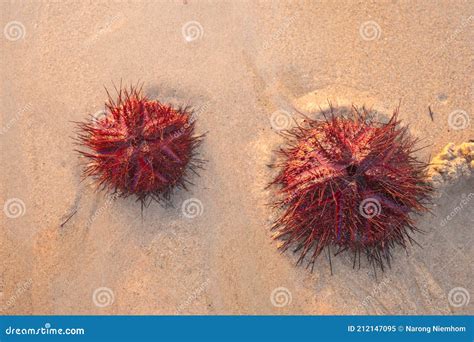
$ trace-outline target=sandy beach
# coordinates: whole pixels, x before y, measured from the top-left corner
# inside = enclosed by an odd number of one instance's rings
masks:
[[[312,271],[296,265],[297,255],[280,253],[269,229],[276,213],[267,205],[272,199],[272,189],[265,188],[275,173],[266,166],[274,160],[274,152],[284,142],[277,130],[290,127],[300,111],[313,116],[328,100],[336,105],[365,104],[388,116],[400,104],[400,119],[425,147],[418,156],[426,162],[449,142],[460,143],[474,138],[474,53],[474,3],[470,1],[331,1],[186,1],[105,1],[101,2],[45,1],[1,1],[0,10],[1,128],[1,158],[0,314],[310,314],[473,314],[473,235],[474,177],[463,178],[454,184],[439,188],[431,213],[417,218],[417,226],[426,232],[415,237],[421,247],[394,250],[393,266],[382,274],[363,262],[360,269],[353,269],[349,254],[332,258],[332,275],[327,258],[322,254]],[[143,211],[133,199],[114,199],[96,190],[90,181],[81,182],[81,164],[74,147],[75,123],[104,109],[106,90],[121,82],[128,84],[143,82],[146,95],[177,105],[192,105],[197,115],[196,130],[207,135],[199,151],[206,164],[189,191],[177,191],[172,198],[173,208],[152,204]],[[452,115],[461,115],[462,127],[453,127]]]

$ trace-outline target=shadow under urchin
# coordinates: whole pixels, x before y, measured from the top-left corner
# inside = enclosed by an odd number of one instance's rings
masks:
[[[277,161],[272,166],[280,170],[270,185],[278,186],[278,199],[271,205],[281,213],[271,228],[276,231],[273,237],[282,241],[279,247],[285,252],[292,245],[295,253],[299,253],[298,265],[308,256],[308,264],[313,269],[316,258],[327,248],[331,268],[331,246],[335,255],[348,250],[353,254],[353,268],[360,262],[361,254],[365,254],[370,264],[384,269],[384,264],[390,265],[393,248],[398,245],[406,249],[408,243],[416,243],[410,234],[420,230],[415,227],[412,215],[428,211],[432,188],[426,180],[426,163],[415,158],[417,140],[408,134],[408,128],[400,126],[397,107],[389,121],[384,123],[375,120],[371,112],[363,108],[333,108],[330,104],[330,111],[320,113],[325,119],[317,120],[306,117],[302,124],[282,133],[286,140],[286,145],[278,151]]]
[[[97,183],[99,188],[120,197],[135,196],[142,206],[147,206],[154,200],[162,204],[169,204],[170,196],[174,188],[186,188],[191,183],[188,178],[190,172],[197,175],[197,169],[202,168],[204,161],[196,157],[196,149],[202,143],[203,135],[195,135],[195,121],[190,107],[174,108],[170,105],[149,99],[142,94],[142,87],[131,86],[127,89],[120,86],[119,90],[115,89],[117,93],[117,100],[113,99],[107,90],[108,99],[104,115],[99,118],[91,117],[88,121],[78,123],[79,132],[77,140],[80,146],[87,148],[87,151],[77,150],[87,161],[83,173],[83,178],[92,177]]]

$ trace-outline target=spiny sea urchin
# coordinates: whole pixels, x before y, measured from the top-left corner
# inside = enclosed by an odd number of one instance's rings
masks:
[[[135,196],[144,206],[152,200],[168,200],[172,189],[176,187],[185,187],[189,182],[186,178],[189,171],[196,173],[196,169],[202,165],[202,160],[195,158],[195,150],[202,140],[202,136],[194,136],[195,123],[189,108],[176,109],[171,106],[148,98],[142,94],[141,89],[132,86],[128,89],[116,90],[118,95],[117,100],[113,100],[108,92],[105,115],[98,118],[93,117],[85,123],[79,123],[79,143],[91,151],[77,151],[83,156],[87,158],[88,162],[84,170],[84,176],[91,176],[97,180],[99,187],[108,190],[121,197]]]
[[[278,152],[280,158],[273,166],[279,168],[279,173],[271,184],[278,185],[280,197],[273,205],[278,209],[283,209],[283,213],[274,223],[275,237],[283,240],[280,247],[283,251],[292,245],[300,252],[298,264],[308,255],[308,265],[314,266],[315,259],[327,247],[331,256],[331,246],[335,246],[335,255],[348,249],[353,253],[354,267],[358,258],[360,268],[360,255],[363,251],[370,262],[384,269],[384,261],[390,266],[391,250],[395,245],[407,246],[407,242],[415,242],[409,233],[417,231],[411,214],[427,211],[426,204],[430,196],[431,187],[425,180],[425,164],[414,157],[416,139],[409,136],[406,128],[399,127],[398,108],[387,123],[376,122],[365,108],[337,109],[330,106],[330,111],[323,113],[325,120],[305,119],[303,124],[284,133],[289,144]]]

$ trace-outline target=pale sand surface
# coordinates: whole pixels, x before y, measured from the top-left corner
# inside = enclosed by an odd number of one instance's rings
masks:
[[[273,152],[283,141],[269,123],[275,110],[310,112],[329,99],[339,104],[368,104],[387,114],[402,100],[401,117],[410,127],[410,132],[429,146],[419,154],[423,159],[438,152],[449,140],[458,143],[473,138],[473,25],[474,3],[470,1],[303,2],[199,1],[181,2],[40,2],[1,2],[0,25],[19,20],[25,27],[25,38],[12,42],[0,36],[1,107],[2,122],[1,149],[1,203],[16,197],[25,203],[24,215],[14,219],[1,214],[0,249],[0,306],[6,314],[461,314],[474,313],[473,299],[461,307],[451,306],[447,296],[453,288],[461,287],[474,297],[472,259],[473,222],[472,200],[445,225],[440,223],[474,188],[473,177],[446,188],[435,201],[432,214],[419,218],[419,227],[428,233],[416,237],[423,248],[412,248],[408,257],[402,249],[395,250],[392,269],[376,275],[364,262],[359,270],[354,270],[348,256],[333,258],[333,276],[326,258],[322,255],[312,273],[304,267],[294,267],[296,257],[290,253],[280,254],[269,230],[273,213],[267,206],[273,193],[265,188],[273,173],[265,166],[272,161]],[[161,99],[194,106],[199,112],[197,126],[199,132],[208,132],[200,155],[209,161],[190,192],[178,191],[173,198],[174,208],[163,208],[154,203],[141,214],[140,206],[131,199],[111,201],[102,193],[96,193],[88,182],[81,183],[79,161],[73,150],[74,123],[102,109],[106,96],[103,88],[121,80],[125,83],[144,81],[146,93]],[[470,114],[471,125],[460,131],[448,126],[448,114],[458,109]],[[182,215],[181,203],[191,197],[202,202],[203,214],[190,220]],[[201,38],[187,43],[183,38],[181,26],[190,21],[198,21],[204,30]],[[380,27],[380,36],[373,40],[363,40],[358,28],[366,21],[375,21]],[[94,304],[93,292],[103,286],[113,293],[114,302],[104,308]],[[285,307],[273,306],[271,292],[280,287],[287,288]],[[77,212],[62,229],[59,224],[77,207]],[[429,104],[435,113],[433,123],[428,114]]]

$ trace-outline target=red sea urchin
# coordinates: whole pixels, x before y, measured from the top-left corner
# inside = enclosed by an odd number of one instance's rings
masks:
[[[276,231],[274,237],[284,240],[279,247],[284,251],[293,244],[300,254],[297,264],[302,262],[305,256],[309,256],[308,266],[314,267],[315,258],[327,247],[331,256],[331,246],[335,246],[335,255],[349,249],[353,254],[354,268],[358,257],[360,268],[360,253],[365,252],[369,262],[384,269],[384,261],[390,266],[391,250],[395,245],[407,246],[407,242],[415,242],[409,233],[417,230],[410,215],[427,211],[426,204],[432,188],[425,180],[425,164],[414,157],[416,140],[409,136],[406,128],[400,127],[396,110],[387,124],[371,120],[371,114],[364,109],[335,109],[331,107],[324,120],[306,119],[302,125],[284,133],[289,145],[279,151],[279,161],[272,166],[279,168],[279,173],[271,184],[279,185],[281,198],[274,203],[275,207],[285,210],[272,226]]]
[[[77,151],[89,160],[84,170],[84,176],[91,176],[97,180],[99,187],[108,190],[121,197],[135,196],[144,206],[152,200],[160,201],[168,199],[173,188],[178,187],[186,188],[188,171],[195,172],[201,166],[203,161],[195,158],[195,148],[202,142],[202,136],[194,136],[194,121],[191,112],[186,108],[177,109],[154,100],[150,100],[141,93],[141,89],[130,87],[130,90],[117,90],[118,97],[115,102],[107,91],[109,99],[103,116],[79,124],[79,143],[91,151]]]

